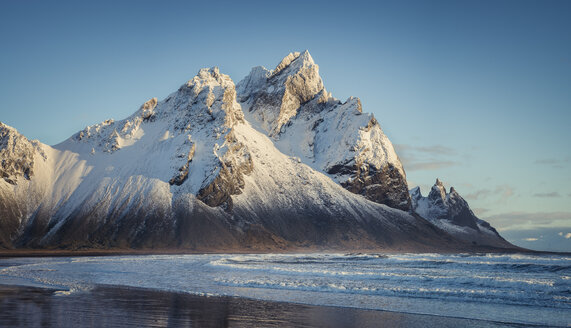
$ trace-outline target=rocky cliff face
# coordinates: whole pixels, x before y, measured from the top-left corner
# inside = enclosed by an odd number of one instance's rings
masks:
[[[412,207],[415,212],[440,228],[459,238],[475,244],[502,247],[506,247],[510,244],[502,238],[494,228],[487,222],[476,217],[465,200],[461,197],[453,187],[450,188],[450,192],[448,194],[443,184],[438,178],[431,189],[427,197],[423,197],[418,186],[410,191],[412,202]]]
[[[308,51],[301,53],[291,53],[282,60],[274,70],[270,71],[262,67],[256,67],[237,86],[239,100],[249,121],[274,140],[277,147],[286,154],[297,157],[308,165],[327,174],[346,189],[375,202],[408,211],[411,207],[404,169],[391,143],[382,130],[376,119],[370,114],[364,114],[360,100],[353,97],[344,102],[335,99],[327,92],[319,75],[319,70]]]

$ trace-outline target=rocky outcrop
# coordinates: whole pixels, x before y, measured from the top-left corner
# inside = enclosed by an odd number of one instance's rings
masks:
[[[341,183],[341,185],[351,192],[365,196],[369,200],[395,208],[406,210],[410,209],[411,203],[408,192],[404,193],[407,187],[406,178],[392,164],[388,164],[379,169],[373,166],[368,165],[364,163],[356,163],[356,165],[349,167],[352,177],[351,179]]]
[[[237,141],[233,133],[231,133],[226,136],[227,141],[225,154],[219,157],[219,162],[220,168],[216,171],[215,176],[209,184],[201,188],[198,193],[197,198],[206,204],[213,207],[220,206],[227,212],[231,212],[233,207],[232,195],[240,194],[245,185],[244,176],[250,173],[253,168],[253,162],[250,153],[245,145]]]
[[[4,181],[13,185],[17,184],[19,179],[29,180],[34,174],[34,162],[36,159],[36,154],[38,151],[45,161],[45,155],[41,150],[37,141],[31,141],[20,134],[14,129],[0,122],[0,176]]]

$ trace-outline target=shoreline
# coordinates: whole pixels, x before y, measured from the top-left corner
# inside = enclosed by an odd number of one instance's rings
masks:
[[[267,301],[231,296],[206,296],[133,287],[99,285],[88,291],[80,291],[67,294],[60,289],[0,284],[0,306],[4,309],[0,315],[0,326],[91,327],[105,326],[109,327],[138,326],[188,326],[211,327],[250,327],[254,326],[275,327],[378,327],[380,323],[388,327],[527,327],[528,325],[495,322],[482,320],[354,308],[348,307],[322,306],[283,302]]]
[[[83,250],[49,249],[0,249],[0,259],[5,258],[28,257],[63,257],[104,256],[153,255],[187,255],[210,254],[299,254],[321,253],[324,254],[328,253],[365,254],[402,254],[406,253],[419,254],[423,253],[456,254],[483,254],[487,253],[506,254],[552,255],[564,255],[571,256],[571,252],[559,252],[537,251],[525,249],[512,249],[484,248],[468,250],[459,249],[456,253],[449,250],[444,251],[426,250],[394,250],[388,249],[354,250],[307,248],[295,248],[297,249],[277,250],[235,249],[207,250],[171,249],[87,249]]]

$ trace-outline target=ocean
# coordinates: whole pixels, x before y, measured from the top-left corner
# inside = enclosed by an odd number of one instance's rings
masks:
[[[571,326],[571,256],[560,255],[485,254],[249,254],[167,255],[35,258],[0,259],[0,284],[7,285],[15,284],[58,289],[58,298],[88,292],[98,286],[115,286],[140,288],[197,295],[242,297],[251,299],[313,305],[388,311],[446,317],[472,319],[518,325],[567,327]]]

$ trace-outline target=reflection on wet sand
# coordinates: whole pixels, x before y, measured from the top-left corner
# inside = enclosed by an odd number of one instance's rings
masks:
[[[73,293],[66,295],[53,290],[30,287],[4,286],[0,285],[0,326],[5,327],[243,327],[443,327],[497,327],[501,324],[482,321],[378,311],[374,311],[345,308],[311,306],[298,304],[262,301],[231,297],[212,297],[120,287],[97,287],[91,291]]]

